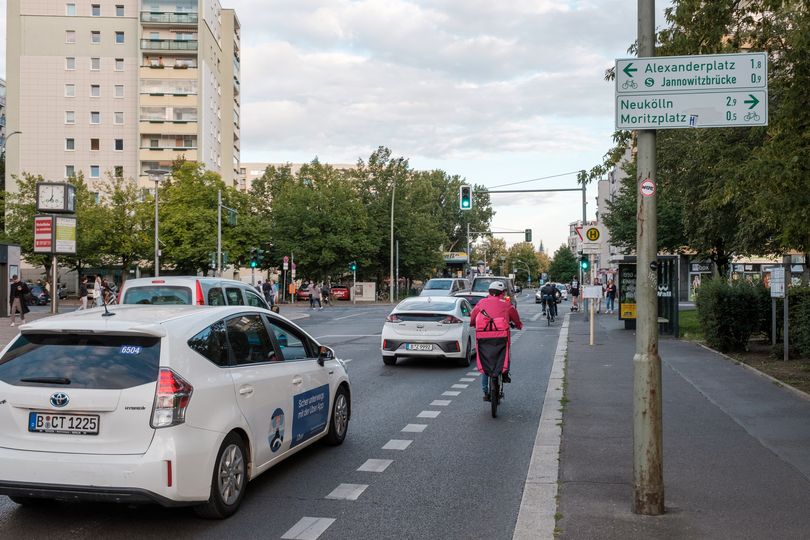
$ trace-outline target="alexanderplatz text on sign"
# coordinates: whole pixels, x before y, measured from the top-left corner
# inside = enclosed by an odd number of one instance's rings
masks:
[[[630,130],[746,126],[763,126],[768,124],[767,61],[766,52],[753,53],[618,59],[616,63],[616,128]]]

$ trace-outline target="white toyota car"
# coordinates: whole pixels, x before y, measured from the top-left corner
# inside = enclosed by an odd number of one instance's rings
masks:
[[[441,357],[455,359],[460,366],[469,366],[472,360],[475,346],[475,336],[474,329],[470,327],[470,317],[472,310],[470,303],[463,297],[420,296],[408,298],[399,303],[386,319],[381,335],[381,349],[383,361],[386,365],[395,365],[399,356],[418,356]]]
[[[242,500],[248,481],[285,458],[320,439],[336,446],[346,437],[351,408],[350,387],[344,363],[295,324],[265,309],[243,306],[201,308],[190,306],[116,306],[109,310],[95,309],[51,317],[19,327],[21,333],[0,353],[0,492],[20,504],[34,504],[44,499],[155,502],[168,506],[193,505],[202,517],[223,518],[235,513]]]

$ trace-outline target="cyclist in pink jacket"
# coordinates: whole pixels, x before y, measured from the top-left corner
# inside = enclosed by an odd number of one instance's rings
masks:
[[[517,311],[511,303],[503,297],[505,289],[504,284],[500,281],[493,281],[489,286],[489,296],[479,301],[471,312],[470,325],[476,329],[478,338],[478,326],[476,322],[479,318],[495,321],[505,328],[497,328],[501,331],[505,331],[507,342],[506,355],[502,377],[504,383],[510,383],[511,379],[509,375],[509,327],[513,326],[521,330],[523,326]],[[489,400],[489,382],[487,376],[481,376],[485,402]],[[479,371],[481,371],[481,360],[479,356],[478,363]],[[477,355],[482,353],[477,346]]]

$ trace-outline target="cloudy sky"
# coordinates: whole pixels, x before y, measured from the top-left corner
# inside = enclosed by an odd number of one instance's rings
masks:
[[[235,8],[242,25],[242,161],[303,162],[317,157],[324,163],[354,163],[382,145],[409,159],[413,168],[439,168],[488,187],[591,168],[610,147],[613,128],[613,86],[602,78],[616,58],[628,56],[626,50],[636,37],[636,0],[221,0],[224,7]],[[492,195],[496,215],[492,230],[533,228],[535,244],[541,240],[552,251],[567,239],[567,224],[581,216],[581,194]],[[518,187],[576,187],[574,174]],[[596,188],[589,189],[589,220],[594,215]],[[510,244],[523,239],[520,235],[503,236]],[[4,36],[5,0],[1,0]],[[5,73],[4,51],[0,72]],[[665,2],[658,0],[659,12]]]

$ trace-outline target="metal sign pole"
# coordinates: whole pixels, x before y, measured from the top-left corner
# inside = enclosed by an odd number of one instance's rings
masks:
[[[51,281],[50,293],[52,302],[51,303],[51,314],[58,314],[58,290],[56,286],[57,278],[56,280],[57,272],[57,255],[54,253],[52,256]]]

